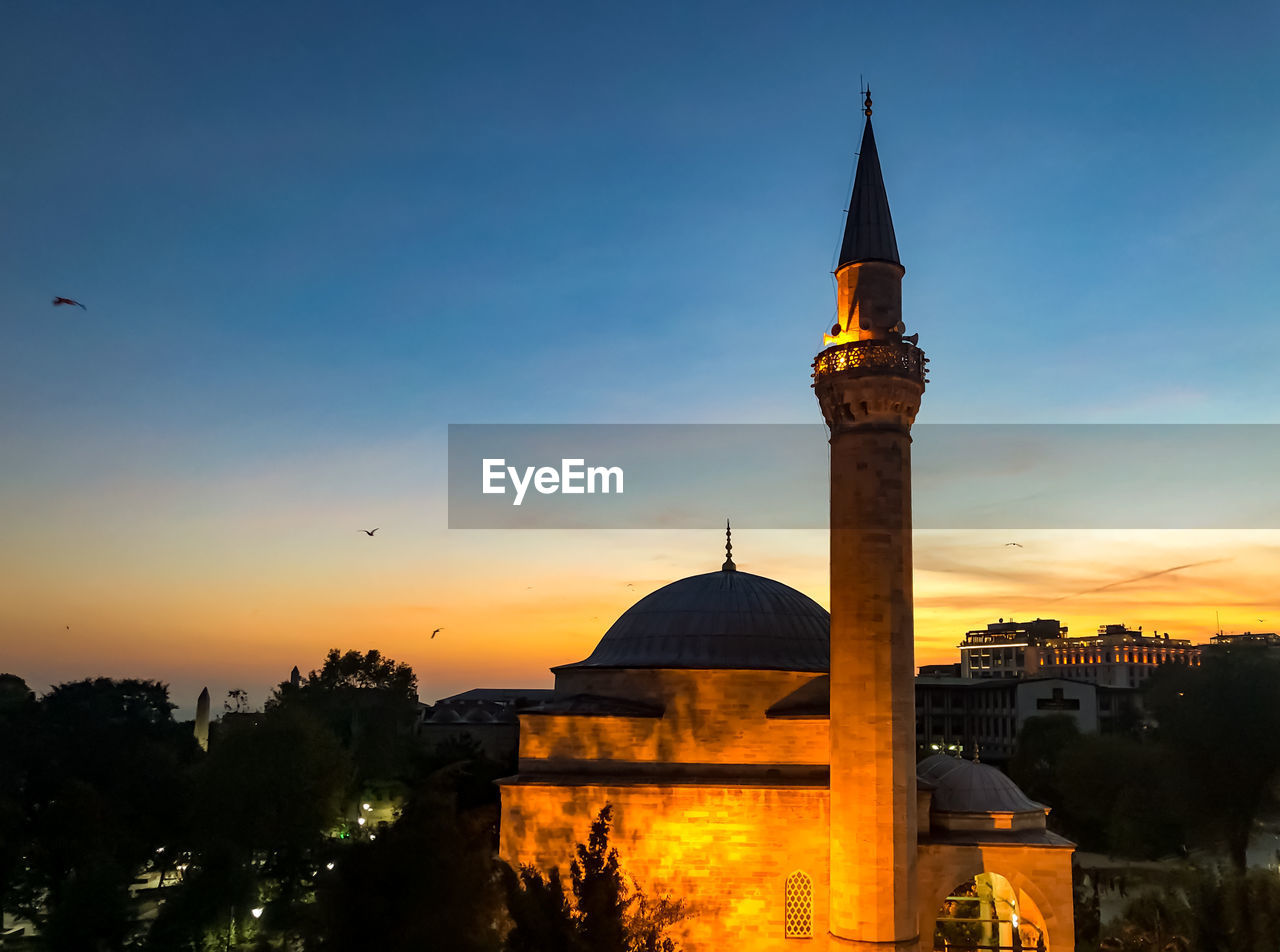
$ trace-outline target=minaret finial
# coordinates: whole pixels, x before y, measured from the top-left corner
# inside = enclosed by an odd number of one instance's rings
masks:
[[[872,100],[869,85],[864,89],[865,98],[864,103],[864,115],[869,118],[872,116]]]
[[[731,527],[729,519],[726,519],[726,559],[721,570],[727,572],[736,571],[736,566],[732,559]]]

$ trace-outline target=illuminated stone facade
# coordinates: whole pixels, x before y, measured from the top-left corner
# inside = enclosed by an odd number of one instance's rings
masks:
[[[519,774],[502,782],[501,850],[507,861],[564,870],[600,808],[613,805],[613,841],[627,870],[647,892],[685,899],[694,914],[675,929],[687,952],[784,950],[920,950],[959,947],[947,937],[972,936],[975,943],[1073,952],[1071,844],[1044,829],[1047,809],[1030,801],[994,767],[944,758],[916,763],[911,575],[910,429],[924,391],[926,358],[901,324],[902,275],[871,126],[869,97],[866,124],[837,277],[839,318],[814,366],[814,388],[831,431],[831,613],[779,582],[737,571],[730,556],[720,571],[679,580],[645,597],[613,624],[589,659],[557,669],[554,696],[520,715]]]

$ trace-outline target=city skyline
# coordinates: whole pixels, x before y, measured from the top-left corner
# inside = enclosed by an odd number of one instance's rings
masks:
[[[904,319],[934,361],[924,422],[1275,423],[1280,386],[1267,355],[1280,351],[1275,314],[1280,123],[1268,94],[1280,72],[1270,53],[1280,13],[1243,2],[1210,19],[1153,5],[972,14],[933,4],[915,15],[838,7],[726,17],[717,5],[624,12],[570,4],[548,13],[502,3],[466,11],[393,7],[360,18],[334,7],[176,12],[156,4],[109,12],[71,3],[8,12],[0,47],[10,96],[0,123],[17,147],[0,168],[4,253],[0,258],[0,438],[6,448],[0,503],[8,533],[0,560],[0,665],[34,686],[96,674],[161,678],[186,710],[200,688],[247,688],[256,701],[293,666],[318,668],[328,648],[376,648],[415,667],[425,701],[473,686],[544,686],[549,665],[585,655],[623,609],[662,583],[719,566],[721,540],[711,531],[451,531],[445,528],[445,425],[460,422],[817,422],[807,371],[836,305],[829,275],[860,132],[860,77],[873,87],[879,148],[905,266]],[[952,660],[963,632],[1002,617],[1059,616],[1075,635],[1117,621],[1203,641],[1215,628],[1275,630],[1279,532],[1060,530],[916,533],[917,664]],[[827,604],[825,533],[738,530],[734,555],[741,569],[780,579]],[[50,307],[58,294],[84,302],[86,311]]]

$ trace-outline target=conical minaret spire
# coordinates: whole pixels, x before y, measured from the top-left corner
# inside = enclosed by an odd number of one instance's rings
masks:
[[[866,119],[838,264],[835,273],[837,281],[837,321],[825,338],[825,344],[842,344],[855,341],[900,339],[905,329],[902,323],[901,283],[905,270],[900,261],[889,205],[871,122],[871,97],[868,89],[864,102]]]
[[[855,177],[837,269],[838,271],[851,264],[869,261],[881,261],[901,265],[871,120],[871,99],[868,87],[864,104],[865,122]]]

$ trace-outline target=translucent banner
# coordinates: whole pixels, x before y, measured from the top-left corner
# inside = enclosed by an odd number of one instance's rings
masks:
[[[510,528],[713,528],[729,516],[743,528],[810,529],[828,525],[828,434],[823,424],[670,425],[666,424],[454,424],[448,434],[449,526],[458,529]],[[912,432],[914,526],[920,529],[1231,529],[1280,527],[1277,476],[1280,472],[1280,425],[918,424]]]

